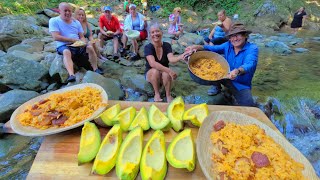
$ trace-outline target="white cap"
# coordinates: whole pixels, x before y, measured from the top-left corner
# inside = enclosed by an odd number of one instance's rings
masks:
[[[130,4],[129,7],[129,9],[133,8],[131,7],[136,8],[136,5],[134,4]]]

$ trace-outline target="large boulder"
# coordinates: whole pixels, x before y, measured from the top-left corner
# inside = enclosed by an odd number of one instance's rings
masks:
[[[198,45],[203,44],[204,39],[203,38],[203,37],[198,35],[194,33],[186,33],[184,34],[179,38],[178,43],[183,46],[185,47],[196,44]]]
[[[34,51],[38,52],[43,51],[45,43],[41,38],[29,38],[31,39],[27,39],[23,40],[21,44],[27,44],[32,46],[34,50]]]
[[[56,54],[55,59],[50,63],[51,62],[46,62],[50,64],[49,75],[58,81],[65,83],[69,75],[65,67],[63,62],[63,58],[62,55],[60,55]],[[45,62],[44,62],[45,64],[47,63]]]
[[[147,94],[153,94],[153,88],[150,83],[146,81],[145,76],[141,74],[138,74],[137,70],[133,69],[131,69],[125,71],[120,79],[121,81],[121,85],[122,83],[124,87],[129,87],[135,90],[143,92]]]
[[[275,41],[272,40],[268,42],[265,44],[265,48],[266,47],[274,49],[272,50],[280,54],[284,55],[291,54],[292,52],[289,46],[284,43],[285,42]]]
[[[5,51],[10,47],[21,42],[24,39],[41,36],[43,35],[43,31],[41,27],[37,25],[36,19],[32,17],[23,15],[18,16],[14,16],[10,15],[11,16],[7,16],[0,18],[0,50],[5,50]]]
[[[41,90],[41,82],[48,73],[48,71],[44,66],[37,62],[32,60],[27,60],[17,57],[14,56],[10,54],[7,54],[7,55],[0,57],[0,84],[11,88],[12,89],[17,89],[34,90],[36,91]]]
[[[38,93],[33,91],[19,90],[12,90],[10,91],[9,91],[0,96],[0,123],[3,123],[7,121],[10,117],[14,110],[27,101],[39,95]]]
[[[13,51],[8,54],[10,54],[16,57],[27,60],[31,60],[39,62],[40,61],[43,59],[44,59],[44,55],[40,53],[30,53],[22,51],[16,50]]]
[[[85,83],[94,83],[99,85],[104,88],[108,95],[108,99],[113,100],[118,100],[123,99],[124,95],[124,93],[122,89],[121,88],[120,82],[117,80],[109,78],[105,78],[105,77],[101,75],[91,71],[87,71],[83,78],[82,82]]]

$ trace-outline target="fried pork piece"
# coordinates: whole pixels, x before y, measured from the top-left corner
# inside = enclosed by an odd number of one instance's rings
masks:
[[[260,168],[265,167],[271,164],[270,163],[270,162],[268,158],[265,154],[255,151],[251,156],[251,159],[255,165],[255,167]]]
[[[216,122],[213,127],[215,131],[218,131],[222,129],[226,126],[225,122],[223,120],[219,120],[221,121]]]

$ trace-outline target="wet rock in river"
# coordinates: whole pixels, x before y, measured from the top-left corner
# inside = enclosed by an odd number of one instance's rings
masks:
[[[0,96],[0,124],[1,122],[3,123],[10,119],[10,117],[14,110],[27,101],[39,95],[40,94],[34,91],[18,90],[12,90],[10,91],[9,91]]]

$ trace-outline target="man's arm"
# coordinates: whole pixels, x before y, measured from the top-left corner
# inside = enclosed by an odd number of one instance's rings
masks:
[[[53,39],[56,41],[68,42],[72,43],[78,40],[79,39],[76,39],[65,37],[60,34],[60,32],[54,31],[56,32],[51,32]]]
[[[249,73],[253,73],[253,72],[256,68],[258,60],[258,53],[259,55],[258,47],[256,45],[252,45],[254,46],[250,47],[248,54],[245,58],[243,64],[238,69],[240,74]]]

